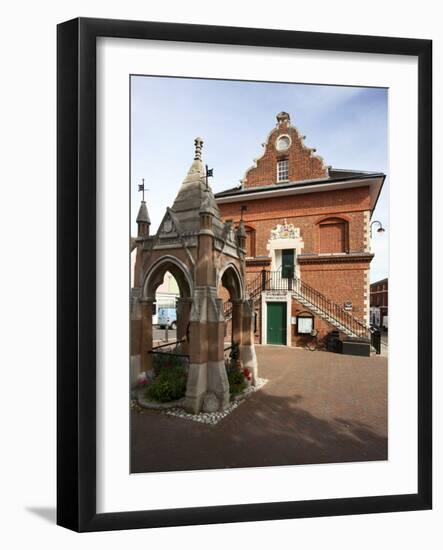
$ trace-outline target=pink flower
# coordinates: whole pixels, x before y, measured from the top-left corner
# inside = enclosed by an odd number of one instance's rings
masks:
[[[145,386],[149,384],[150,382],[151,381],[147,378],[146,373],[141,373],[138,378],[137,381],[137,385],[140,386]]]
[[[244,367],[243,370],[243,374],[248,381],[251,381],[252,379],[252,374],[248,368],[246,367]]]

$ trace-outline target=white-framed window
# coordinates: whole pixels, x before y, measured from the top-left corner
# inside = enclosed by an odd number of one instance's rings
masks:
[[[277,182],[286,181],[289,179],[289,169],[288,160],[282,160],[277,162]]]

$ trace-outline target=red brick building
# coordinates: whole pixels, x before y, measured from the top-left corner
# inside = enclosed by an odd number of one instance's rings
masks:
[[[246,231],[246,264],[249,292],[255,302],[256,320],[256,340],[264,344],[303,345],[313,329],[322,337],[335,330],[349,337],[366,337],[369,320],[369,269],[373,255],[370,251],[370,219],[377,202],[385,177],[384,173],[341,170],[330,168],[312,149],[305,146],[304,137],[290,122],[290,114],[284,112],[277,114],[277,123],[267,137],[262,154],[246,172],[240,186],[217,193],[215,197],[225,221],[232,220],[236,225],[242,215]]]
[[[375,282],[370,285],[370,314],[371,316],[370,323],[381,328],[388,328],[388,279],[386,278]]]

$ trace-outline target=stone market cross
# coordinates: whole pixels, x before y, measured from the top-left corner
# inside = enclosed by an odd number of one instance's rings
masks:
[[[146,202],[142,199],[137,218],[138,234],[135,240],[136,256],[134,279],[131,300],[131,369],[133,378],[152,369],[153,356],[151,352],[153,347],[152,317],[156,290],[162,282],[166,272],[170,272],[176,279],[180,293],[177,305],[177,341],[182,341],[182,351],[189,356],[189,369],[184,407],[190,412],[197,413],[202,409],[203,400],[208,397],[217,400],[217,409],[222,410],[228,406],[230,397],[224,357],[225,318],[223,301],[219,296],[220,287],[227,289],[232,306],[232,345],[238,345],[243,366],[251,371],[253,385],[257,378],[257,363],[254,342],[254,311],[246,289],[245,260],[246,232],[241,218],[237,229],[233,228],[232,222],[223,222],[211,189],[207,183],[206,170],[201,158],[203,142],[202,138],[196,138],[194,159],[171,207],[168,207],[156,234],[150,236],[150,222]]]

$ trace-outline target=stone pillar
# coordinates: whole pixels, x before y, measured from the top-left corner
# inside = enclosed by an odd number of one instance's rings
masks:
[[[142,371],[141,360],[141,345],[142,323],[142,306],[139,298],[140,294],[140,288],[132,288],[131,299],[131,311],[130,313],[131,317],[130,335],[131,339],[130,346],[131,347],[130,354],[130,379],[131,387],[135,387],[139,375]]]
[[[207,389],[207,372],[208,350],[207,301],[206,289],[195,289],[190,316],[190,338],[189,347],[190,363],[186,391],[186,398],[184,406],[186,410],[194,414],[200,412],[204,396]]]
[[[141,299],[142,319],[141,342],[141,370],[144,372],[151,370],[153,367],[153,358],[151,353],[148,353],[152,350],[153,344],[152,324],[153,304],[154,300],[149,298]]]
[[[229,387],[224,362],[224,324],[223,301],[217,298],[215,288],[206,287],[195,290],[192,304],[190,328],[190,344],[189,348],[190,364],[186,392],[185,408],[190,412],[197,413],[203,409],[209,412],[226,408],[229,403]]]
[[[177,341],[184,340],[181,344],[181,348],[184,354],[189,354],[190,325],[190,316],[192,301],[190,298],[181,298],[177,300]]]
[[[229,390],[229,385],[224,360],[224,321],[223,300],[218,298],[214,295],[208,304],[209,308],[208,315],[208,334],[209,338],[208,353],[207,388],[207,392],[216,395],[217,401],[211,395],[210,400],[211,408],[213,403],[217,403],[217,410],[222,410],[228,407],[230,399]],[[206,404],[203,403],[204,409]]]
[[[243,303],[239,300],[232,300],[232,344],[236,344],[241,345],[242,341],[242,334],[243,330],[242,323],[242,307]]]
[[[134,268],[134,286],[140,287],[142,283],[143,259],[143,239],[138,238],[136,241],[137,245],[136,252],[136,256]]]
[[[254,315],[253,300],[244,300],[242,308],[242,330],[240,350],[240,357],[243,363],[243,366],[248,368],[252,374],[252,382],[255,386],[258,373],[257,362],[254,339]]]
[[[195,284],[190,320],[190,344],[189,348],[190,364],[186,392],[185,408],[190,411],[196,413],[202,409],[208,412],[213,412],[227,407],[229,403],[229,386],[224,361],[224,324],[223,301],[217,298],[215,261],[214,263],[214,243],[213,220],[215,209],[211,202],[210,190],[206,189],[205,196],[199,209],[199,226],[197,260],[195,272]],[[201,142],[196,139],[196,144]]]
[[[204,216],[201,216],[201,225],[205,224],[200,230],[198,238],[198,256],[196,268],[196,282],[197,286],[208,286],[215,287],[215,271],[213,255],[213,247],[214,235],[211,228],[206,226],[212,225],[212,217],[208,215]]]

